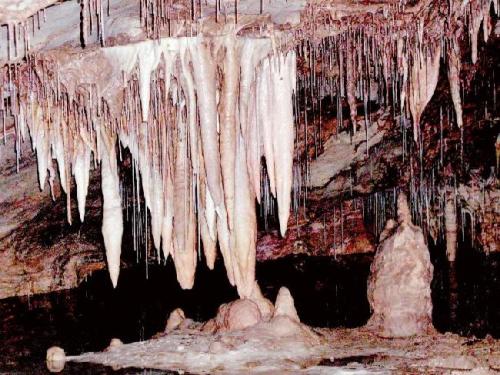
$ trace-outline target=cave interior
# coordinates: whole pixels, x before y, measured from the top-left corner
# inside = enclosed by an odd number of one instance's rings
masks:
[[[0,0],[0,373],[37,374],[58,372],[70,374],[279,373],[296,374],[464,373],[483,374],[500,372],[500,103],[500,1],[493,0]]]

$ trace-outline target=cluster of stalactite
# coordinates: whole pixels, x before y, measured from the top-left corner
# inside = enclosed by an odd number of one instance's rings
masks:
[[[80,221],[84,220],[90,163],[101,166],[103,198],[103,234],[111,279],[115,286],[118,280],[123,224],[118,162],[120,147],[128,148],[133,159],[134,195],[142,194],[150,216],[150,225],[154,246],[164,258],[172,255],[181,287],[192,287],[199,251],[202,247],[209,267],[213,267],[218,244],[231,283],[237,286],[240,297],[250,296],[254,283],[255,247],[257,229],[255,203],[260,203],[266,213],[277,203],[280,231],[285,235],[292,201],[296,210],[303,201],[300,191],[307,191],[308,158],[293,151],[301,148],[308,154],[308,109],[319,114],[317,139],[321,139],[321,99],[328,96],[337,100],[337,124],[342,124],[342,101],[346,99],[353,133],[370,127],[370,103],[375,100],[386,106],[392,105],[403,123],[412,117],[414,140],[421,146],[420,119],[436,88],[441,60],[446,62],[457,125],[462,126],[462,107],[460,93],[460,40],[469,32],[473,61],[477,60],[477,39],[481,23],[486,39],[491,29],[489,13],[492,4],[498,12],[498,0],[475,0],[465,3],[454,1],[424,8],[404,24],[395,19],[382,23],[366,20],[350,20],[340,25],[324,21],[335,32],[318,42],[296,39],[297,49],[278,48],[276,38],[237,37],[235,30],[225,31],[219,36],[166,38],[89,51],[84,56],[38,59],[29,57],[25,65],[8,65],[0,77],[0,103],[4,124],[8,114],[15,120],[17,152],[29,135],[37,155],[40,185],[43,190],[47,177],[52,188],[57,173],[67,197],[68,221],[72,222],[70,192],[72,175],[76,183]],[[169,2],[143,0],[141,4],[143,20],[151,37],[160,37],[160,30],[170,24]],[[103,42],[103,0],[82,1],[83,40],[94,28]],[[419,195],[411,191],[412,207],[418,216],[425,212],[429,200],[421,192],[426,185],[421,177]],[[359,98],[363,105],[364,124],[358,120]],[[297,76],[299,96],[293,103]],[[191,15],[194,19],[200,7],[192,6]],[[300,127],[294,129],[294,111]],[[296,70],[296,55],[300,62],[298,76]],[[435,195],[435,188],[426,190]]]
[[[7,33],[7,38],[4,42],[6,46],[7,53],[6,55],[8,60],[15,59],[25,56],[27,56],[30,49],[31,42],[31,38],[40,28],[43,23],[46,22],[46,16],[45,9],[39,9],[36,13],[21,21],[14,21],[6,23]]]
[[[155,248],[174,260],[179,282],[183,288],[192,288],[199,248],[203,248],[208,266],[213,269],[218,244],[225,264],[229,281],[236,286],[241,297],[250,295],[254,285],[255,245],[257,228],[255,203],[261,200],[261,157],[265,158],[269,191],[277,200],[282,235],[286,230],[290,208],[294,136],[293,95],[295,88],[295,52],[275,50],[270,39],[241,38],[230,33],[218,38],[171,38],[103,49],[95,52],[86,62],[96,64],[123,83],[114,87],[107,82],[95,82],[84,87],[80,76],[71,74],[73,68],[50,70],[55,66],[36,60],[30,62],[29,68],[10,67],[3,76],[11,87],[8,110],[15,118],[18,143],[27,139],[28,131],[37,155],[40,185],[43,190],[48,173],[51,187],[57,174],[53,159],[57,161],[60,182],[68,200],[68,219],[71,223],[70,195],[71,175],[75,178],[80,219],[84,220],[86,195],[91,161],[101,167],[103,202],[103,220],[102,229],[110,275],[114,286],[118,281],[123,224],[118,167],[117,141],[132,154],[135,194],[140,194],[141,188],[150,214],[150,226]]]
[[[479,33],[481,24],[486,42],[492,30],[491,10],[498,14],[499,1],[480,0],[464,2],[419,2],[419,8],[393,9],[392,14],[372,14],[365,17],[345,17],[340,22],[326,6],[315,8],[312,4],[306,11],[311,25],[295,32],[301,41],[297,48],[298,69],[297,98],[297,143],[295,161],[298,172],[297,185],[302,191],[294,195],[307,197],[310,155],[317,156],[321,146],[324,121],[329,116],[323,113],[326,99],[336,115],[337,131],[341,131],[347,125],[352,133],[363,131],[368,138],[368,130],[371,126],[373,114],[378,107],[391,107],[397,121],[401,124],[404,160],[412,163],[416,160],[408,152],[417,149],[422,170],[424,148],[421,125],[421,118],[437,87],[441,64],[445,65],[454,112],[454,121],[459,128],[463,127],[462,93],[464,89],[461,79],[461,60],[469,57],[464,55],[463,46],[470,43],[472,64],[477,62]],[[420,176],[412,179],[413,190],[421,192],[427,188],[422,171]],[[412,193],[412,207],[418,210],[418,216],[423,216],[420,202],[426,198]],[[378,220],[377,233],[381,230],[386,220]],[[349,117],[344,119],[343,106],[348,108]],[[414,145],[408,142],[409,134],[413,134]],[[312,26],[316,21],[321,23],[320,27]],[[365,153],[369,156],[368,140]],[[305,197],[299,201],[307,205]],[[414,130],[409,133],[408,124]],[[429,175],[426,180],[434,179]]]
[[[92,34],[95,34],[97,39],[101,45],[105,45],[104,22],[104,16],[106,12],[109,17],[109,0],[104,5],[104,0],[80,0],[81,26],[81,41],[83,46],[85,46],[89,43],[89,39]]]
[[[197,34],[197,25],[196,21],[201,17],[202,7],[202,2],[193,0],[189,1],[159,0],[140,0],[140,14],[142,26],[148,36],[152,38],[158,38],[162,35],[175,35],[180,29],[184,29],[185,33],[189,33],[190,36]]]
[[[422,228],[425,238],[431,238],[435,243],[441,241],[446,243],[446,255],[450,261],[454,261],[456,257],[457,246],[459,238],[463,243],[468,237],[471,247],[481,249],[486,253],[497,251],[500,234],[495,226],[496,218],[500,212],[500,194],[498,190],[498,179],[493,175],[486,179],[473,174],[471,180],[468,184],[457,183],[454,177],[440,181],[434,180],[434,173],[431,178],[425,179],[422,185],[410,184],[410,202],[412,218],[418,226]],[[402,188],[395,188],[388,190],[374,193],[361,200],[364,219],[371,224],[376,235],[380,235],[384,228],[384,223],[390,218],[394,218],[396,214],[397,197]]]
[[[419,143],[421,117],[436,88],[441,60],[446,64],[457,123],[460,128],[463,122],[462,113],[460,73],[463,54],[460,48],[462,38],[470,39],[472,63],[476,63],[479,29],[482,24],[485,42],[491,33],[490,8],[498,13],[498,0],[478,0],[463,3],[458,1],[432,3],[432,6],[424,7],[417,13],[394,13],[391,20],[384,16],[383,21],[373,15],[367,19],[351,17],[341,21],[331,19],[332,15],[322,8],[321,18],[326,28],[327,37],[309,35],[305,28],[296,32],[301,43],[298,48],[299,72],[298,91],[307,96],[304,108],[308,108],[307,102],[321,115],[320,100],[328,95],[336,100],[338,124],[343,124],[342,111],[342,101],[347,101],[353,133],[370,125],[370,116],[364,116],[364,125],[357,120],[359,108],[362,104],[364,114],[370,114],[370,102],[375,101],[385,106],[392,105],[396,114],[412,119],[414,140]],[[301,114],[301,123],[307,124],[307,113]],[[310,20],[315,20],[312,7]],[[302,38],[305,34],[313,37],[310,39]]]

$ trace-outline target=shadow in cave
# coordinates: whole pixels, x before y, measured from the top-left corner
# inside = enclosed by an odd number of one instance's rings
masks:
[[[192,290],[184,291],[178,286],[173,265],[170,259],[166,265],[148,265],[148,279],[144,263],[122,269],[118,288],[113,290],[106,271],[98,271],[77,289],[35,296],[10,298],[0,301],[1,346],[0,371],[23,371],[42,373],[46,371],[44,362],[46,349],[54,344],[62,347],[70,354],[103,350],[114,336],[125,342],[144,340],[163,330],[169,313],[176,307],[181,307],[189,317],[202,322],[212,318],[220,305],[237,297],[235,290],[228,284],[223,265],[219,258],[215,271],[209,271],[203,263],[199,263],[195,285]],[[297,255],[257,264],[257,276],[264,295],[274,301],[280,286],[287,286],[294,297],[298,313],[304,323],[314,326],[329,327],[354,327],[364,325],[370,314],[365,291],[372,255],[351,255],[337,258]],[[435,273],[432,287],[434,308],[433,319],[436,327],[440,332],[451,331],[464,335],[482,337],[488,333],[496,337],[500,335],[499,320],[500,283],[499,279],[500,255],[485,255],[471,248],[467,235],[460,243],[454,272],[451,277],[442,241],[436,245],[430,244],[431,257],[435,266]],[[106,373],[106,368],[70,367],[64,373]]]
[[[432,284],[433,314],[433,324],[439,332],[453,332],[463,336],[483,338],[488,334],[495,338],[500,338],[500,254],[496,253],[488,254],[472,246],[470,231],[470,220],[467,220],[462,231],[458,232],[458,240],[456,261],[452,263],[448,262],[445,252],[446,245],[444,240],[439,240],[435,245],[430,238],[429,247],[432,261],[434,265],[434,276]]]

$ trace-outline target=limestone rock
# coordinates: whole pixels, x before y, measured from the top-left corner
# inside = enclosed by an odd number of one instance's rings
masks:
[[[398,199],[398,211],[399,225],[394,232],[381,242],[378,248],[372,265],[368,283],[368,298],[373,314],[368,323],[368,327],[384,337],[406,337],[425,333],[432,328],[432,306],[430,285],[433,277],[433,270],[428,249],[425,243],[421,229],[411,223],[405,195],[401,195]]]

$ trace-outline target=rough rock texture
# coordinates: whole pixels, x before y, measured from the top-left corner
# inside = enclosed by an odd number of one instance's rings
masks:
[[[75,223],[71,227],[66,220],[65,195],[57,188],[58,184],[54,184],[55,202],[51,201],[48,187],[41,193],[37,180],[36,160],[32,152],[26,146],[19,163],[19,174],[16,173],[16,159],[5,158],[0,171],[0,206],[2,213],[0,217],[0,299],[17,295],[26,295],[47,292],[75,287],[94,271],[105,267],[100,236],[98,230],[100,223],[100,203],[98,187],[94,180],[89,191],[88,215],[85,224]],[[10,138],[6,145],[0,146],[0,153],[6,153],[8,147],[13,146]]]
[[[144,360],[142,366],[156,368],[185,370],[185,362],[190,363],[188,372],[226,373],[264,371],[269,372],[299,370],[319,361],[318,354],[325,349],[323,340],[312,329],[301,323],[295,309],[293,299],[287,288],[281,288],[274,307],[274,316],[263,319],[257,304],[248,299],[239,299],[230,303],[221,305],[215,318],[203,324],[194,322],[191,326],[179,325],[177,329],[159,334],[152,339],[141,343],[134,343],[115,347],[112,351],[106,350],[101,353],[90,353],[71,357],[71,361],[98,362],[111,365],[130,366],[140,358]],[[176,308],[168,319],[177,322],[185,317],[181,310]],[[154,355],[156,360],[151,360],[150,355]],[[158,349],[163,353],[159,356]]]
[[[281,337],[255,329],[253,334],[247,330],[214,336],[201,334],[194,331],[179,331],[157,339],[125,345],[112,352],[102,352],[90,353],[68,358],[69,361],[101,363],[110,366],[143,366],[146,362],[149,368],[180,371],[192,373],[219,373],[314,374],[445,374],[493,374],[500,369],[500,341],[488,337],[482,340],[462,337],[452,334],[437,334],[392,340],[382,339],[366,329],[316,329],[322,340],[314,342],[305,341],[305,336],[300,340],[295,337]]]
[[[373,252],[375,248],[375,238],[364,223],[362,201],[357,199],[348,199],[339,202],[330,198],[324,198],[316,201],[311,199],[308,203],[305,213],[301,210],[297,217],[292,217],[289,222],[289,230],[284,238],[280,236],[277,230],[259,232],[257,244],[257,260],[261,261],[278,258],[292,254],[305,254],[313,256],[331,256]]]
[[[393,229],[393,233],[383,240],[377,249],[368,282],[368,298],[373,314],[366,326],[384,337],[405,337],[427,333],[432,327],[432,306],[430,285],[433,277],[433,266],[430,261],[429,252],[420,229],[412,224],[405,195],[401,194],[398,198],[398,226]],[[394,222],[390,222],[391,227]]]
[[[468,185],[461,184],[458,188],[458,197],[462,203],[462,214],[464,218],[470,219],[473,224],[471,227],[472,232],[471,236],[483,249],[487,253],[498,251],[500,250],[500,230],[499,226],[500,210],[500,180],[491,176],[485,183],[477,179],[473,179]],[[475,227],[477,223],[479,229],[476,234]]]
[[[319,157],[312,161],[310,166],[311,172],[309,183],[309,187],[313,189],[323,189],[325,195],[333,195],[340,190],[340,191],[349,189],[349,184],[343,189],[339,186],[339,182],[332,178],[349,169],[353,163],[366,159],[367,149],[370,149],[381,142],[384,138],[388,126],[391,122],[388,112],[381,111],[376,114],[376,118],[372,125],[368,130],[367,135],[363,132],[358,132],[352,136],[346,131],[340,132],[329,138],[324,145],[324,151]],[[362,184],[358,184],[355,189],[362,189]]]

